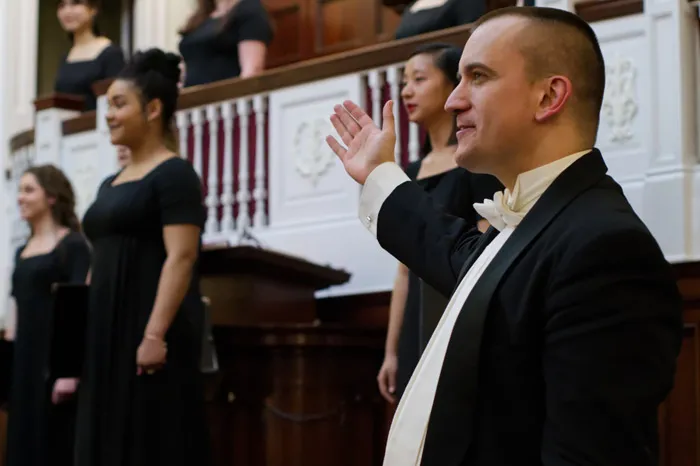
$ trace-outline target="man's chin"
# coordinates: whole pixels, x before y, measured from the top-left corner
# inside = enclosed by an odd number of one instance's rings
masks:
[[[471,148],[466,148],[458,147],[454,155],[455,163],[460,167],[475,173],[479,173],[478,169],[480,164],[478,162],[479,158],[475,151]]]

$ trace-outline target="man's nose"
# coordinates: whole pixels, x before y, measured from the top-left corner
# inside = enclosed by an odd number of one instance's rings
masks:
[[[468,110],[471,104],[470,103],[467,87],[461,82],[451,93],[447,99],[444,107],[446,111],[450,113],[461,112]]]

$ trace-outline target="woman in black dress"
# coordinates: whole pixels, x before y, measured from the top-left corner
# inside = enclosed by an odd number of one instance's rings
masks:
[[[196,267],[200,246],[200,234],[205,218],[200,180],[189,163],[167,148],[178,96],[179,56],[153,49],[135,55],[111,85],[107,94],[109,104],[107,119],[113,144],[126,146],[131,151],[131,160],[123,169],[103,182],[93,203],[84,216],[84,229],[93,246],[90,310],[85,368],[81,382],[78,413],[76,466],[187,466],[208,464],[208,439],[201,384],[200,357],[202,344],[203,306],[198,286]]]
[[[76,408],[74,395],[78,384],[78,379],[54,379],[49,372],[49,358],[51,317],[53,309],[52,286],[56,283],[84,283],[90,264],[90,252],[86,241],[80,233],[80,226],[74,211],[75,199],[71,184],[62,172],[54,166],[47,165],[29,168],[20,179],[18,202],[21,216],[31,226],[31,235],[27,243],[17,250],[12,280],[13,316],[14,326],[9,328],[6,337],[14,339],[15,349],[8,426],[8,466],[45,466],[50,464],[71,465],[73,461],[74,431]]]
[[[420,184],[446,212],[463,218],[484,232],[489,223],[479,217],[472,204],[490,198],[504,187],[491,175],[477,175],[457,166],[454,160],[454,152],[456,148],[456,130],[454,116],[444,111],[444,103],[458,83],[458,66],[462,51],[454,46],[440,44],[429,44],[416,50],[406,64],[401,97],[410,121],[418,124],[426,130],[427,136],[422,159],[409,165],[406,170],[409,177]],[[400,263],[392,294],[388,330],[385,348],[385,359],[378,375],[379,390],[384,398],[393,403],[403,393],[428,341],[443,312],[448,300],[407,269]]]
[[[99,33],[95,19],[98,12],[98,0],[63,0],[58,2],[57,16],[63,28],[70,36],[72,43],[71,49],[61,62],[55,81],[54,90],[57,92],[82,96],[85,100],[84,111],[94,110],[96,106],[96,97],[92,89],[93,83],[113,77],[124,67],[124,57],[121,48]]]
[[[256,75],[264,70],[267,48],[273,37],[272,28],[266,11],[260,0],[199,0],[197,9],[180,32],[182,36],[179,48],[184,61],[184,87],[202,85],[217,81],[238,77],[244,78]]]
[[[398,27],[395,33],[395,39],[402,39],[461,25],[468,24],[475,21],[487,11],[487,0],[414,0],[404,10]]]

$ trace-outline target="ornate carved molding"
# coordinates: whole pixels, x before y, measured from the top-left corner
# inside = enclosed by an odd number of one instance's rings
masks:
[[[334,155],[325,142],[325,135],[329,133],[328,123],[323,119],[319,118],[314,120],[301,122],[297,128],[294,140],[294,160],[297,171],[301,176],[308,179],[315,188],[320,178],[325,174],[332,164],[334,160]]]
[[[616,57],[607,67],[607,79],[602,111],[604,118],[610,129],[610,142],[617,143],[624,143],[633,137],[632,125],[638,112],[636,80],[637,70],[631,59]]]

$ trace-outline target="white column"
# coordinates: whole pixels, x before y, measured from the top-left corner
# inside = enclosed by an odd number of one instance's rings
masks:
[[[36,157],[35,162],[37,165],[44,164],[53,164],[59,167],[62,167],[61,156],[61,146],[63,137],[62,126],[63,121],[80,115],[80,112],[55,108],[51,108],[37,112],[35,124],[35,143]]]
[[[96,119],[96,130],[98,137],[97,149],[95,155],[100,160],[95,165],[99,171],[99,178],[103,179],[119,170],[119,164],[117,154],[117,148],[111,142],[109,127],[106,120],[106,116],[108,109],[107,95],[102,95],[97,98]]]
[[[698,158],[696,101],[698,55],[697,44],[697,12],[684,0],[645,0],[644,8],[649,38],[650,81],[652,87],[650,112],[657,117],[652,119],[650,157],[644,190],[643,216],[670,261],[677,262],[700,259],[700,172],[698,168]]]
[[[156,47],[173,52],[177,52],[180,38],[178,32],[188,17],[196,7],[196,1],[190,0],[134,0],[134,50],[141,50]]]
[[[4,65],[2,71],[5,75],[1,92],[8,92],[3,107],[5,114],[8,136],[32,128],[34,112],[33,102],[36,97],[37,79],[37,59],[39,0],[23,0],[21,1],[1,1],[5,14],[3,18],[2,28],[3,40],[11,40],[12,46],[5,46],[3,53]]]
[[[166,33],[164,45],[166,49],[177,53],[181,35],[178,32],[184,25],[186,21],[196,8],[196,0],[167,0],[167,13],[168,29]]]
[[[5,171],[9,157],[8,141],[10,136],[7,106],[11,93],[11,89],[8,83],[8,79],[11,73],[9,49],[7,45],[9,36],[8,32],[10,13],[10,2],[0,1],[0,141],[5,149],[0,155],[0,212],[4,214],[8,211],[9,203],[13,201],[6,196],[6,184]],[[12,253],[10,249],[10,229],[13,223],[7,219],[0,223],[0,328],[4,328],[4,324],[8,307],[9,281],[12,268]],[[16,5],[21,2],[11,2]]]

